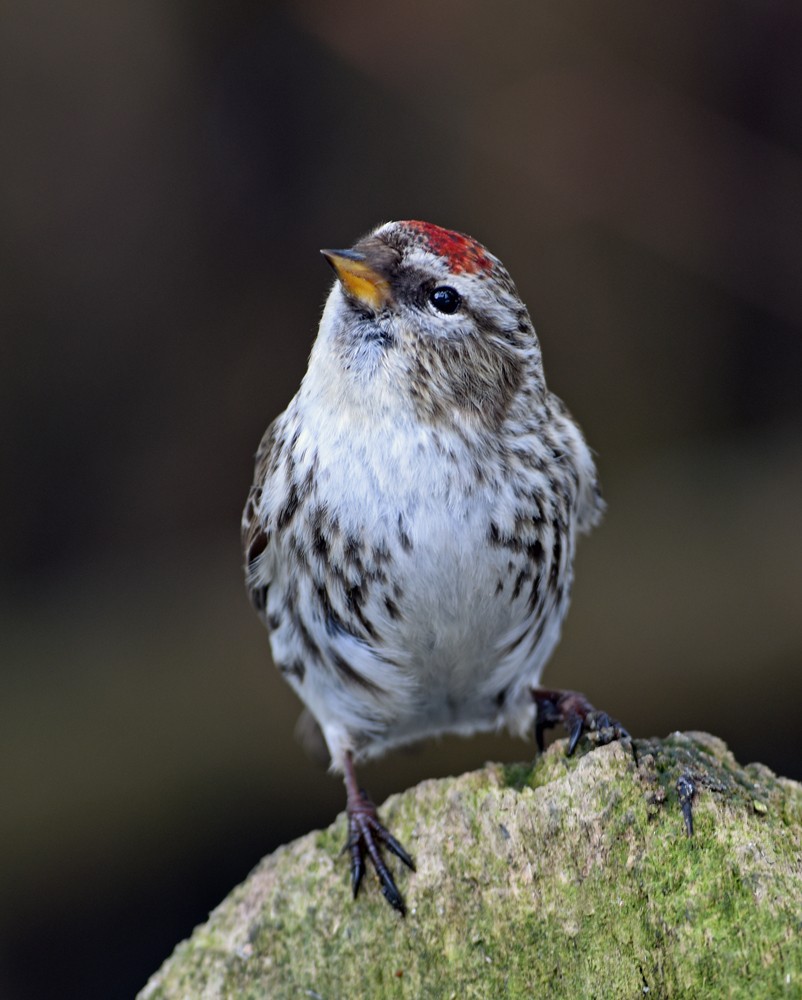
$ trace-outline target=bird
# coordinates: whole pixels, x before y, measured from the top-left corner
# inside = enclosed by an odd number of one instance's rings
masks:
[[[504,264],[483,245],[466,234],[414,219],[381,224],[348,249],[320,251],[336,273],[299,391],[262,437],[242,521],[246,584],[252,603],[269,632],[273,662],[304,704],[309,721],[325,742],[332,772],[344,777],[352,891],[355,898],[369,863],[389,904],[404,915],[406,904],[387,863],[389,853],[414,871],[414,859],[382,823],[375,805],[358,784],[356,765],[398,747],[445,733],[468,734],[505,728],[518,737],[533,732],[541,750],[544,730],[561,723],[570,731],[569,754],[585,731],[622,739],[627,731],[578,692],[542,689],[540,675],[558,641],[570,598],[576,538],[598,523],[605,508],[592,452],[564,403],[546,387],[540,345],[528,312]]]

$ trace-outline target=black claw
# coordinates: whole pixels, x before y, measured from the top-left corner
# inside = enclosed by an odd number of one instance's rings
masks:
[[[688,837],[693,837],[693,799],[696,792],[696,787],[692,777],[688,772],[684,772],[677,781],[676,788],[683,817],[685,822],[686,832]]]
[[[353,898],[357,897],[364,873],[365,867],[358,846],[355,851],[352,847],[351,872],[351,878]]]
[[[584,721],[581,717],[577,717],[572,724],[570,731],[570,736],[568,746],[566,752],[566,756],[572,756],[574,752],[585,727]]]
[[[402,897],[394,885],[387,886],[383,885],[382,890],[384,897],[392,907],[400,913],[402,917],[406,917],[406,908]]]
[[[402,846],[387,830],[382,827],[381,830],[382,839],[387,848],[405,864],[409,868],[413,871],[417,870],[411,857]]]
[[[384,871],[379,873],[383,895],[393,908],[397,910],[402,916],[406,916],[406,909],[404,901],[389,872],[385,869]]]

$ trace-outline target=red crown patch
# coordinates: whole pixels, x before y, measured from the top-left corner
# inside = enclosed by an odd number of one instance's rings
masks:
[[[487,271],[492,267],[492,262],[481,244],[466,235],[425,222],[414,220],[406,224],[420,234],[427,249],[445,259],[453,273],[475,273],[480,270]]]

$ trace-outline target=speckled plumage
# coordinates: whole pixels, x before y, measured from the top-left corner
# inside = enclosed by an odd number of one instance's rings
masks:
[[[274,661],[320,725],[335,770],[348,772],[349,762],[381,754],[392,747],[441,732],[469,733],[503,727],[522,735],[534,724],[532,692],[558,639],[569,600],[576,535],[595,524],[603,511],[593,460],[580,431],[561,401],[546,389],[538,341],[526,309],[502,263],[472,239],[422,222],[395,222],[380,227],[333,261],[340,277],[331,290],[299,393],[264,435],[243,520],[247,581],[252,600],[269,629]],[[445,287],[458,293],[459,309],[445,315],[433,305],[432,290]]]

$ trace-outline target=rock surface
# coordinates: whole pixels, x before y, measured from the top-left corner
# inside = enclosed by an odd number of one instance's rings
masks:
[[[638,740],[638,765],[626,745],[612,744],[566,760],[563,742],[557,742],[533,765],[488,767],[456,778],[427,781],[388,800],[380,810],[385,823],[416,858],[417,873],[392,864],[409,910],[404,920],[385,903],[369,870],[357,903],[351,900],[343,814],[326,830],[311,833],[265,858],[147,983],[138,1000],[295,998],[468,997],[802,997],[802,786],[755,764],[741,768],[720,740],[703,733],[676,733],[664,740]],[[693,777],[695,836],[687,838],[675,786],[681,774]]]

